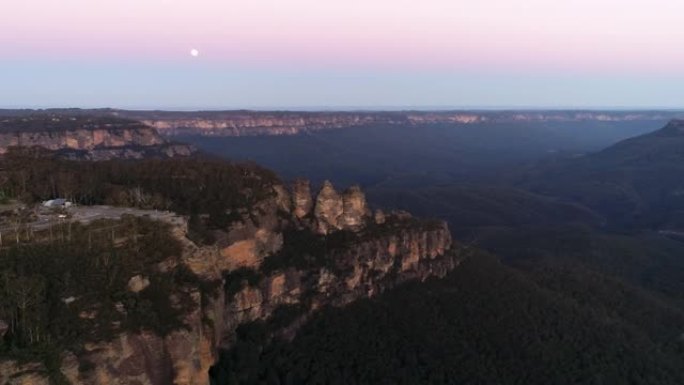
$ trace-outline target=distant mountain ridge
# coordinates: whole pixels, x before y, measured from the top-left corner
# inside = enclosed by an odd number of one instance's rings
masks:
[[[554,164],[545,164],[531,170],[526,176],[520,186],[542,194],[566,198],[583,204],[611,218],[615,224],[662,229],[679,229],[684,227],[684,147],[684,120],[672,120],[662,128],[656,131],[624,140],[596,153]]]
[[[674,119],[666,126],[662,129],[655,132],[655,134],[666,135],[684,135],[684,120],[680,119]]]
[[[534,122],[562,122],[585,121],[610,122],[645,120],[667,120],[677,118],[684,118],[684,111],[616,111],[562,110],[480,111],[476,110],[434,111],[323,111],[319,112],[234,110],[227,111],[146,111],[108,109],[50,109],[46,110],[0,110],[0,117],[10,115],[16,116],[55,113],[77,115],[107,116],[137,120],[157,129],[161,134],[169,136],[182,135],[226,136],[290,135],[315,131],[372,125],[473,124],[479,123]]]

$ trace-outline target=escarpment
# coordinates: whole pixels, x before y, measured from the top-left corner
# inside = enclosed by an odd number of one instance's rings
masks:
[[[337,111],[315,112],[275,111],[200,111],[196,112],[106,110],[101,113],[138,120],[155,128],[164,135],[241,136],[266,135],[292,135],[317,131],[374,125],[401,125],[448,124],[474,124],[486,122],[510,123],[519,122],[568,122],[591,121],[605,122],[647,120],[659,121],[680,115],[658,112],[580,111],[395,111],[351,112]]]
[[[308,181],[298,180],[289,188],[275,183],[269,196],[247,207],[235,207],[228,213],[232,219],[229,225],[213,231],[213,242],[202,244],[188,239],[195,225],[179,215],[166,220],[173,236],[181,245],[181,255],[158,263],[149,271],[169,272],[186,270],[199,279],[196,284],[180,288],[185,300],[182,326],[163,334],[147,329],[118,332],[112,338],[88,342],[80,349],[60,353],[58,367],[48,368],[41,364],[25,364],[14,361],[0,362],[10,375],[0,374],[0,383],[37,383],[55,375],[73,384],[205,385],[209,383],[208,371],[218,358],[218,350],[231,347],[237,327],[247,323],[275,318],[287,310],[290,315],[274,333],[287,337],[295,336],[298,326],[318,309],[327,306],[342,306],[357,299],[370,297],[407,280],[443,276],[456,267],[464,257],[462,250],[452,244],[452,239],[445,222],[416,219],[404,213],[372,213],[360,188],[352,187],[340,193],[327,181],[314,196]],[[124,278],[131,295],[157,290],[158,281],[148,273]],[[97,315],[83,314],[84,319],[97,321]],[[171,302],[181,306],[179,300],[171,297]]]
[[[608,122],[631,121],[659,121],[683,117],[680,112],[654,111],[499,111],[331,111],[310,112],[288,111],[252,111],[246,110],[224,111],[139,111],[106,109],[92,110],[66,109],[52,109],[50,110],[0,110],[0,119],[5,116],[28,118],[38,115],[50,117],[56,115],[69,115],[73,117],[96,116],[112,119],[131,119],[153,128],[164,136],[194,135],[227,137],[240,136],[280,135],[293,135],[318,131],[375,125],[395,126],[400,125],[415,126],[429,124],[463,124],[531,122],[578,122],[587,121]]]
[[[301,318],[324,305],[343,305],[355,299],[371,296],[408,279],[424,279],[430,276],[442,276],[455,267],[462,256],[452,248],[451,236],[445,222],[420,220],[403,214],[371,215],[362,192],[358,187],[353,187],[341,194],[337,193],[331,183],[325,182],[315,199],[315,207],[291,216],[295,221],[299,216],[310,217],[309,228],[299,228],[290,225],[289,220],[278,223],[271,222],[259,231],[275,232],[274,226],[281,226],[282,240],[272,244],[279,247],[274,253],[255,253],[253,260],[261,263],[245,265],[227,274],[226,306],[223,318],[227,327],[224,339],[229,345],[232,330],[242,323],[269,318],[280,306],[299,305]],[[296,207],[298,202],[307,201],[307,194],[300,191],[298,198],[293,193],[292,206]],[[292,189],[300,189],[306,182],[297,181]]]
[[[196,151],[191,145],[170,142],[159,135],[154,128],[135,121],[115,118],[60,115],[39,115],[35,116],[7,118],[0,121],[0,155],[4,154],[12,147],[39,147],[57,153],[64,158],[90,160],[161,158],[168,158],[178,156],[188,156]]]
[[[335,111],[304,112],[296,111],[254,111],[244,110],[222,111],[139,111],[106,109],[90,110],[68,109],[51,109],[49,110],[0,110],[0,118],[9,117],[29,118],[38,115],[50,117],[56,115],[68,115],[76,117],[91,116],[105,117],[111,119],[131,119],[151,127],[164,136],[198,135],[205,136],[231,136],[292,135],[326,130],[375,125],[386,125],[390,126],[403,125],[413,126],[429,124],[463,124],[531,122],[584,122],[588,121],[607,122],[632,121],[660,121],[683,117],[678,111],[570,111],[461,111]]]

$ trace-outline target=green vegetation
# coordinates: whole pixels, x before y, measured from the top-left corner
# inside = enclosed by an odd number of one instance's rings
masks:
[[[612,143],[613,139],[589,146],[573,142],[579,136],[605,135],[604,127],[577,124],[521,127],[508,124],[461,127],[397,128],[366,127],[297,137],[267,138],[226,138],[221,143],[195,138],[198,144],[219,154],[229,152],[232,158],[242,153],[276,168],[287,176],[306,175],[314,179],[332,178],[339,184],[362,182],[371,201],[382,207],[404,208],[416,215],[446,219],[458,238],[500,256],[506,265],[485,254],[470,259],[442,281],[407,284],[373,299],[360,301],[342,309],[331,308],[314,315],[291,342],[270,338],[272,321],[245,326],[232,350],[223,352],[220,363],[211,371],[216,384],[551,384],[684,384],[684,241],[683,127],[681,123],[619,144],[597,154],[579,156]],[[330,250],[330,240],[301,239],[301,246],[266,261],[265,266],[315,266],[321,248]],[[642,132],[661,123],[634,123],[635,132]],[[361,240],[362,233],[344,240],[348,244]],[[367,233],[376,236],[383,230],[370,227]],[[549,137],[565,130],[562,141]],[[538,164],[522,164],[523,160],[541,160]],[[626,136],[624,124],[615,131]]]
[[[235,164],[224,161],[194,158],[155,160],[86,162],[61,160],[36,149],[14,149],[4,157],[0,166],[0,183],[9,195],[31,203],[58,197],[66,198],[83,205],[105,204],[150,209],[172,210],[181,214],[191,215],[198,220],[190,221],[199,240],[212,241],[209,230],[227,227],[231,222],[239,219],[238,210],[251,207],[257,202],[273,194],[271,186],[279,180],[274,174],[253,164]]]
[[[639,291],[598,275],[588,282],[570,280],[564,272],[545,271],[527,274],[503,265],[490,255],[480,254],[469,259],[445,279],[408,283],[373,299],[358,301],[344,308],[328,308],[317,314],[303,327],[291,343],[276,339],[269,341],[269,323],[258,323],[242,326],[233,349],[222,353],[220,362],[211,372],[214,384],[523,384],[676,384],[684,382],[684,343],[679,337],[684,320],[684,312],[653,301]]]
[[[23,116],[16,115],[10,118],[0,120],[0,133],[15,132],[55,132],[80,129],[85,129],[85,130],[105,127],[109,129],[136,127],[144,127],[140,122],[132,120],[113,117],[98,116],[85,114],[74,114],[75,111],[71,110],[68,114],[52,113],[35,113]]]
[[[371,186],[367,196],[380,206],[406,209],[420,216],[437,216],[447,220],[459,236],[501,257],[507,266],[488,254],[473,256],[445,279],[408,283],[372,299],[359,301],[344,308],[327,308],[312,316],[292,342],[272,337],[274,332],[298,320],[306,309],[300,306],[281,306],[269,320],[240,326],[235,344],[212,370],[214,384],[545,384],[684,384],[684,247],[679,230],[684,225],[683,140],[679,127],[627,141],[595,155],[567,157],[599,146],[569,142],[586,125],[570,124],[559,137],[546,126],[488,124],[476,126],[366,127],[291,137],[200,139],[216,152],[267,160],[290,176],[307,175],[314,179],[333,178],[342,184],[357,182]],[[119,331],[149,329],[161,334],[183,327],[179,308],[169,305],[168,296],[174,293],[190,309],[186,288],[200,287],[204,297],[217,287],[180,267],[164,273],[153,268],[162,260],[177,254],[177,246],[160,225],[125,219],[129,233],[92,232],[110,222],[81,227],[54,242],[25,245],[0,250],[0,318],[11,326],[0,345],[0,354],[8,357],[43,360],[49,369],[56,367],[56,354],[66,348],[76,351],[84,341],[107,339]],[[273,193],[270,187],[278,178],[259,167],[201,159],[91,163],[56,160],[35,149],[13,150],[0,165],[0,185],[8,198],[32,202],[61,196],[82,204],[108,204],[177,211],[190,217],[190,238],[197,243],[214,243],[218,230],[241,218],[255,203]],[[410,219],[369,226],[359,233],[341,231],[325,237],[298,230],[285,231],[283,249],[266,259],[260,270],[241,269],[227,274],[224,290],[229,296],[275,271],[292,267],[304,270],[326,267],[341,273],[345,269],[329,256],[354,244],[407,229],[435,230],[441,224]],[[149,278],[151,285],[137,294],[126,290],[127,280],[136,274]],[[550,160],[518,170],[521,161],[543,158]],[[673,229],[666,237],[651,230]],[[561,151],[548,158],[548,150]],[[476,185],[488,179],[490,186]]]
[[[451,184],[435,186],[422,186],[409,189],[403,188],[375,188],[368,191],[370,201],[381,202],[385,208],[403,208],[420,217],[438,217],[448,222],[451,230],[458,234],[468,234],[472,228],[480,226],[504,226],[517,227],[535,225],[549,225],[572,222],[598,225],[603,220],[600,216],[583,206],[534,194],[510,187]]]
[[[274,170],[286,180],[304,176],[317,184],[329,178],[335,185],[361,184],[367,192],[375,188],[401,189],[406,190],[433,185],[489,181],[497,184],[517,169],[523,162],[556,156],[596,151],[617,141],[655,129],[667,121],[654,121],[600,122],[594,121],[555,122],[485,122],[474,124],[374,124],[335,130],[310,132],[305,135],[221,137],[193,136],[178,137],[182,141],[190,143],[205,151],[230,159],[249,159]]]
[[[609,226],[621,229],[628,228],[635,229],[676,229],[684,226],[684,214],[681,209],[684,205],[684,153],[682,149],[684,145],[684,122],[675,121],[657,131],[622,141],[600,152],[554,164],[542,164],[530,168],[518,184],[522,187],[542,194],[556,196],[580,203],[607,217]]]
[[[201,280],[181,264],[165,270],[159,267],[160,262],[180,258],[181,246],[170,233],[168,224],[125,215],[120,221],[107,220],[98,221],[86,226],[75,223],[68,229],[66,225],[54,230],[65,235],[52,242],[37,242],[0,249],[0,317],[8,326],[7,332],[0,341],[0,356],[29,360],[42,359],[47,363],[66,348],[78,353],[85,341],[105,341],[124,331],[152,330],[161,336],[185,326],[182,320],[184,314],[196,308],[190,292],[198,287],[210,294],[215,285],[208,283],[201,285]],[[136,276],[149,281],[149,285],[138,292],[128,290],[129,279]]]
[[[480,230],[480,245],[499,255],[510,264],[524,270],[533,270],[550,263],[556,268],[574,266],[604,274],[648,290],[684,310],[684,257],[684,242],[651,232],[613,233],[601,233],[589,227],[574,225],[560,225],[541,228],[537,227],[503,228]]]

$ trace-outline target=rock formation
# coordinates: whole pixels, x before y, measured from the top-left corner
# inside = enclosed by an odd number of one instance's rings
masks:
[[[347,189],[341,196],[329,181],[325,181],[316,199],[316,204],[314,210],[314,216],[317,222],[317,232],[321,234],[328,234],[334,231],[340,230],[359,231],[365,226],[366,222],[370,217],[370,211],[367,206],[365,195],[361,190],[359,186],[353,186]]]
[[[318,226],[317,231],[322,234],[327,234],[333,231],[342,229],[341,222],[341,218],[344,212],[344,204],[342,198],[337,192],[333,186],[329,181],[325,181],[316,199],[316,202],[314,210],[314,215],[317,221]]]
[[[293,212],[296,218],[301,219],[309,215],[313,207],[313,201],[309,181],[300,179],[294,182],[292,189]]]
[[[148,278],[141,275],[137,275],[130,278],[127,286],[129,291],[136,293],[140,292],[146,288],[150,285],[150,282]]]
[[[172,220],[173,234],[183,243],[183,252],[179,261],[161,262],[157,268],[166,272],[173,263],[182,263],[206,282],[220,282],[226,287],[210,295],[198,287],[191,292],[195,306],[184,315],[186,328],[161,336],[150,331],[122,332],[110,340],[88,342],[81,350],[62,353],[60,370],[63,377],[73,384],[205,385],[209,383],[208,370],[217,360],[219,348],[230,347],[237,327],[248,322],[268,319],[282,305],[298,305],[302,310],[296,320],[277,332],[291,336],[313,312],[325,305],[340,306],[360,298],[370,297],[409,279],[425,279],[432,276],[440,277],[456,267],[464,257],[464,253],[453,247],[450,234],[445,223],[437,221],[422,221],[403,215],[383,214],[380,221],[377,212],[374,221],[367,206],[363,192],[356,186],[339,195],[330,183],[324,184],[316,199],[315,210],[307,181],[297,181],[289,193],[283,186],[273,186],[274,194],[242,212],[242,219],[233,223],[213,245],[198,246],[187,238],[187,222]],[[284,263],[264,270],[264,263],[270,258],[277,258],[287,241],[287,231],[309,232],[312,242],[325,242],[324,262],[303,268]],[[0,361],[0,384],[47,384],[47,371],[41,364],[21,365],[13,361]],[[143,290],[155,282],[137,274],[129,278],[129,290]],[[334,232],[344,230],[354,237],[354,242],[335,243]],[[233,272],[250,270],[257,280],[247,280]],[[314,220],[306,223],[300,219],[313,216]]]
[[[341,220],[341,224],[342,228],[354,231],[361,229],[365,224],[365,222],[370,212],[367,206],[365,195],[359,186],[352,186],[343,193],[343,214]]]
[[[391,235],[364,240],[348,248],[331,251],[330,257],[336,261],[335,268],[331,269],[322,267],[316,271],[303,271],[292,268],[274,272],[264,278],[256,285],[247,285],[234,296],[234,301],[228,301],[224,319],[232,323],[226,330],[234,330],[239,324],[267,318],[280,306],[286,304],[299,304],[308,301],[311,311],[326,305],[341,306],[356,299],[373,296],[408,279],[424,279],[431,276],[441,277],[458,265],[462,256],[450,251],[452,239],[445,225],[441,224],[431,229],[407,228],[397,231]],[[311,274],[318,279],[311,280]]]

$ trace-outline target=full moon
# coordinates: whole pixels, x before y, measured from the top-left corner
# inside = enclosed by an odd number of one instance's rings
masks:
[[[193,57],[198,57],[199,55],[199,51],[196,49],[191,49],[190,51],[190,55]]]

